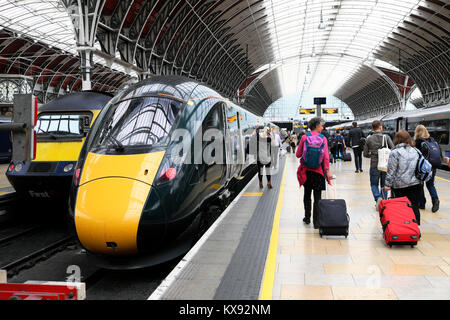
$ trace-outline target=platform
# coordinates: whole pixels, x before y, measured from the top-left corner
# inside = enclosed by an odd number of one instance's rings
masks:
[[[152,295],[149,299],[238,299],[290,299],[307,300],[343,299],[347,300],[362,299],[450,299],[450,178],[436,178],[436,185],[441,203],[438,213],[431,213],[431,202],[427,191],[427,208],[421,211],[421,239],[415,249],[408,246],[388,248],[383,241],[382,232],[369,183],[369,161],[364,158],[363,173],[354,173],[354,162],[331,164],[332,173],[336,175],[336,198],[346,199],[350,220],[350,237],[320,237],[317,229],[303,223],[303,188],[299,188],[296,176],[298,160],[291,154],[281,161],[281,170],[272,180],[275,189],[269,190],[266,186],[260,191],[256,176],[248,185]]]

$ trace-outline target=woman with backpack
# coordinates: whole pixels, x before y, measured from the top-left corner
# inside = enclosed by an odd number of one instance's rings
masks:
[[[394,137],[394,148],[389,155],[388,168],[385,181],[385,190],[387,191],[391,190],[394,198],[403,197],[407,197],[411,203],[418,223],[420,226],[420,215],[419,206],[422,184],[420,180],[416,176],[416,165],[421,154],[414,146],[414,143],[409,133],[404,130],[399,130]]]
[[[426,182],[426,185],[431,197],[432,201],[432,212],[434,213],[438,211],[440,202],[438,196],[435,186],[435,177],[437,168],[441,166],[441,151],[439,145],[430,135],[426,127],[422,125],[418,125],[415,130],[414,138],[416,147],[420,150],[425,158],[429,161],[432,166],[432,176],[430,180]],[[424,187],[422,184],[421,197],[419,203],[419,209],[425,209],[426,200],[425,196]]]
[[[297,158],[301,158],[297,172],[297,176],[300,186],[304,186],[304,196],[303,200],[305,212],[305,216],[303,220],[305,224],[310,224],[311,220],[311,193],[314,193],[313,218],[314,229],[318,229],[318,203],[321,198],[322,190],[326,189],[325,178],[330,183],[332,176],[329,170],[329,156],[327,138],[321,134],[325,121],[319,117],[315,117],[309,121],[308,125],[311,131],[306,133],[301,139],[296,154]]]

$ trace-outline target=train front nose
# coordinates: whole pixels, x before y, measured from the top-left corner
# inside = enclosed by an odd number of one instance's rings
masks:
[[[75,224],[78,237],[82,245],[91,252],[112,255],[124,255],[138,253],[137,236],[140,218],[150,191],[153,180],[161,162],[164,152],[158,152],[141,155],[102,155],[90,153],[86,159],[80,181],[75,208]]]

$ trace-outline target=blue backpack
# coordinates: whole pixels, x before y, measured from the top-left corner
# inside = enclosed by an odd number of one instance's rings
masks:
[[[440,167],[441,163],[441,154],[438,143],[437,142],[433,140],[429,141],[425,140],[422,144],[422,149],[424,150],[424,154],[427,155],[427,159],[433,167]]]
[[[304,143],[302,154],[302,158],[305,164],[309,168],[314,169],[318,168],[322,164],[324,157],[324,147],[325,143],[323,141],[324,136],[321,134],[314,136],[309,132],[306,132],[307,137]]]
[[[416,147],[415,149],[419,155],[419,157],[416,165],[415,174],[416,178],[422,182],[426,182],[430,180],[432,176],[432,166],[430,163],[422,154]]]

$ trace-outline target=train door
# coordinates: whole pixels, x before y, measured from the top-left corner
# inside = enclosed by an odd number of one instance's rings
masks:
[[[202,126],[202,148],[198,151],[202,152],[202,156],[201,163],[196,163],[194,167],[195,167],[194,177],[191,181],[191,185],[200,183],[203,184],[202,190],[208,190],[213,186],[218,186],[222,185],[222,180],[226,173],[226,160],[223,139],[224,135],[223,103],[219,102],[212,107],[204,119]],[[218,133],[222,136],[218,137]],[[217,141],[220,138],[221,141]]]
[[[397,118],[397,123],[396,130],[397,128],[396,132],[400,131],[401,130],[407,130],[407,123],[406,118],[402,117],[401,118]]]
[[[239,166],[239,154],[242,149],[241,142],[242,138],[242,134],[240,138],[239,131],[239,113],[232,107],[226,107],[226,114],[226,141],[227,167],[227,178],[230,179],[235,176],[239,174],[240,167]]]
[[[238,146],[237,152],[238,170],[237,168],[238,176],[240,177],[242,173],[244,167],[245,157],[245,150],[243,133],[242,124],[243,116],[239,111],[238,114],[238,134],[237,138]]]

